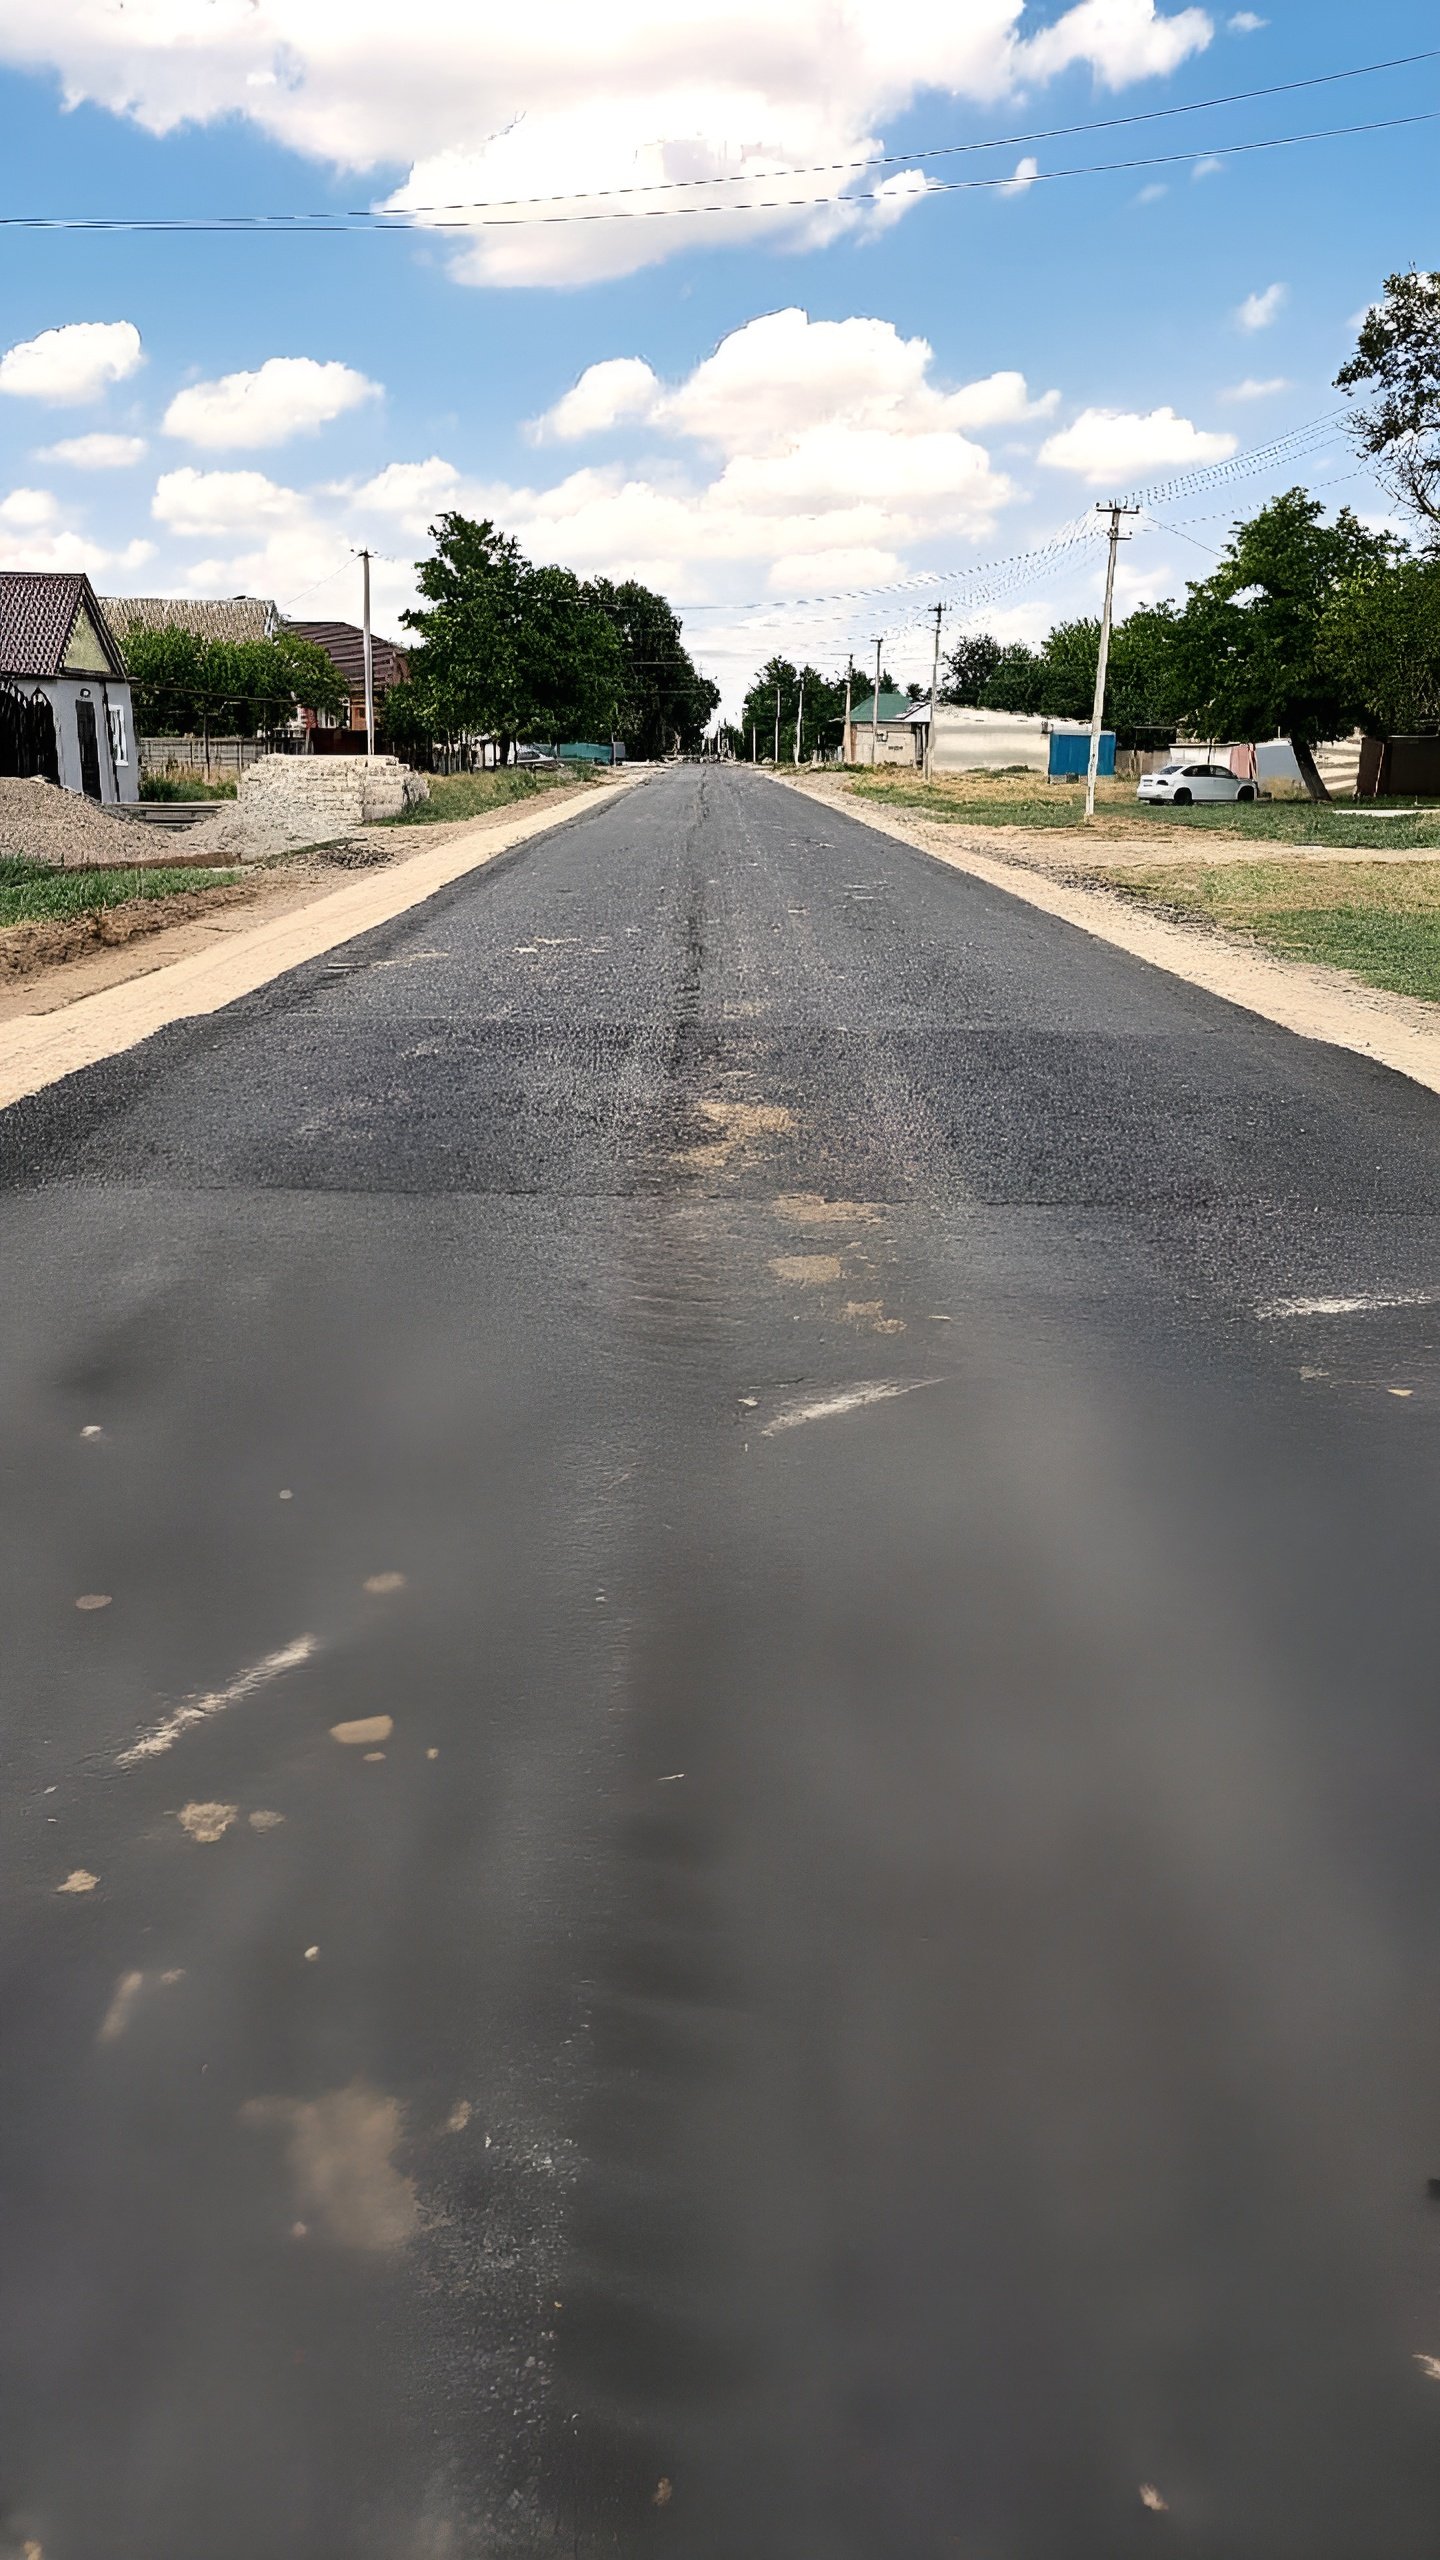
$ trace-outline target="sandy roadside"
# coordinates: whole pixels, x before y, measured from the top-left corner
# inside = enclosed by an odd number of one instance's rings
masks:
[[[8,970],[0,952],[0,1026],[26,1017],[59,1011],[86,997],[152,973],[253,930],[258,925],[307,909],[353,880],[379,870],[394,871],[461,838],[489,833],[536,809],[540,802],[525,800],[470,818],[425,825],[357,828],[344,838],[345,858],[336,860],[314,850],[279,857],[242,874],[234,887],[156,901],[158,916],[130,906],[108,913],[125,919],[130,930],[114,943],[77,935],[67,950],[65,935],[55,932],[50,953],[42,937],[26,926],[0,928],[0,945],[10,942],[14,957]],[[578,785],[544,794],[543,808],[555,812],[593,794],[591,785]]]
[[[1155,862],[1156,852],[1107,843],[1101,856],[1088,837],[1067,829],[1047,832],[937,822],[855,798],[837,775],[808,778],[797,784],[780,775],[777,780],[868,825],[1154,966],[1305,1037],[1350,1050],[1440,1094],[1440,1007],[1373,988],[1343,971],[1272,954],[1214,929],[1175,922],[1138,908],[1084,873],[1104,868]],[[1191,864],[1197,859],[1193,838],[1187,838],[1183,858]],[[1244,859],[1268,858],[1249,846]]]

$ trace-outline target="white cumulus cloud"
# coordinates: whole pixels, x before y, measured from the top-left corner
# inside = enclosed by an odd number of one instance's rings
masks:
[[[61,463],[69,467],[84,470],[108,470],[130,468],[145,457],[147,446],[144,438],[116,433],[98,432],[59,442],[40,450],[37,458]]]
[[[522,12],[449,5],[403,11],[382,0],[224,0],[127,0],[123,8],[97,8],[92,0],[0,0],[0,62],[58,75],[68,104],[92,103],[162,134],[182,124],[239,115],[277,142],[344,170],[409,171],[388,201],[454,221],[483,198],[495,205],[495,227],[471,230],[454,255],[457,274],[480,283],[570,283],[634,272],[699,244],[802,246],[892,222],[917,191],[913,173],[828,174],[835,164],[878,157],[886,127],[930,89],[988,108],[1077,69],[1113,90],[1168,74],[1211,42],[1214,24],[1202,8],[1148,0],[1075,0],[1037,30],[1024,0],[914,0],[901,36],[863,0],[684,0],[615,0],[603,11],[582,0],[550,0],[542,30]],[[516,206],[495,202],[596,190],[592,212],[618,209],[605,190],[674,187],[679,219],[515,223]],[[848,186],[864,194],[880,186],[878,203],[813,203]],[[764,197],[764,209],[729,214],[700,207]],[[636,196],[635,213],[668,199]]]
[[[160,475],[152,500],[151,515],[172,533],[188,537],[235,533],[266,522],[299,520],[305,510],[305,502],[297,491],[278,485],[256,470],[203,471],[187,466]]]
[[[1077,474],[1092,486],[1113,486],[1117,492],[1136,484],[1142,474],[1158,469],[1188,468],[1225,459],[1236,450],[1238,439],[1231,433],[1201,430],[1167,405],[1143,414],[1091,407],[1041,447],[1039,459],[1045,465]]]
[[[1230,403],[1248,403],[1266,399],[1282,394],[1293,387],[1288,378],[1282,377],[1260,378],[1249,377],[1222,390],[1220,397]]]
[[[564,396],[529,428],[530,439],[536,443],[575,441],[613,429],[617,424],[649,416],[660,393],[661,384],[649,364],[640,358],[624,357],[598,362],[588,367]]]
[[[254,371],[238,372],[187,387],[173,398],[162,421],[165,434],[206,449],[258,449],[276,446],[296,435],[314,431],[380,395],[380,386],[345,364],[302,357],[270,357]]]
[[[140,331],[129,321],[72,323],[52,328],[34,338],[13,344],[0,359],[0,392],[59,405],[82,405],[98,399],[110,385],[130,377],[143,360]]]
[[[1274,323],[1288,298],[1288,285],[1277,282],[1246,297],[1237,310],[1235,316],[1238,327],[1246,333],[1259,333]]]
[[[23,486],[10,490],[0,502],[0,543],[6,568],[84,572],[92,576],[135,570],[153,555],[153,544],[136,539],[117,549],[100,544],[67,519],[53,491]]]

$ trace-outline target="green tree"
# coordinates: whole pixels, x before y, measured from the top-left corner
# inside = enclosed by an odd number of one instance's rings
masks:
[[[654,760],[675,750],[695,752],[720,698],[718,688],[697,670],[681,639],[681,625],[667,599],[637,582],[595,579],[587,590],[616,631],[623,657],[623,685],[617,725],[630,755]]]
[[[1352,428],[1362,453],[1378,463],[1398,501],[1422,521],[1429,541],[1440,539],[1440,272],[1411,271],[1386,279],[1384,298],[1369,311],[1359,328],[1356,350],[1337,376],[1337,385],[1351,393],[1363,385],[1373,386],[1372,401],[1353,413]]]
[[[777,690],[780,715],[780,759],[783,764],[795,760],[797,718],[801,718],[801,693],[803,684],[803,723],[798,744],[802,760],[839,745],[845,705],[845,677],[828,677],[812,665],[799,666],[777,655],[755,677],[742,705],[741,720],[745,756],[749,755],[752,726],[761,760],[775,754]],[[869,692],[856,681],[852,687],[852,699],[857,702]]]
[[[1039,714],[1045,678],[1041,655],[1023,643],[1013,643],[1004,649],[982,692],[981,703],[987,709],[1030,715]]]
[[[1327,525],[1321,505],[1297,487],[1273,501],[1250,520],[1237,526],[1218,570],[1193,588],[1173,630],[1176,698],[1187,726],[1199,736],[1260,741],[1279,735],[1289,737],[1311,798],[1329,797],[1314,762],[1314,745],[1350,731],[1363,708],[1349,679],[1322,641],[1332,606],[1341,591],[1392,556],[1389,538],[1371,532],[1346,508]]]
[[[995,675],[1004,653],[1001,643],[992,634],[980,632],[960,636],[955,646],[943,660],[939,692],[941,704],[956,707],[980,707],[984,700],[986,687]]]
[[[1357,704],[1361,726],[1372,736],[1440,730],[1440,555],[1387,559],[1336,592],[1324,618],[1320,651],[1338,688]]]
[[[520,578],[517,599],[515,735],[529,741],[609,740],[624,693],[625,667],[623,647],[610,619],[574,573],[562,568],[527,567]]]
[[[349,701],[345,681],[323,650],[295,634],[283,632],[274,639],[238,643],[207,639],[175,626],[154,630],[133,622],[120,637],[134,696],[136,722],[142,735],[188,734],[252,737],[287,727],[301,707],[328,714],[339,713]]]

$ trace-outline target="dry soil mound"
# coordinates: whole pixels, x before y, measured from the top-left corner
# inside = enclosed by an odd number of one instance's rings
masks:
[[[133,861],[144,848],[134,823],[113,815],[82,796],[41,780],[0,777],[0,856],[22,856],[64,866]]]

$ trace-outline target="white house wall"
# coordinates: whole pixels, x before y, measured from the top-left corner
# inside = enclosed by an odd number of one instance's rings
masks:
[[[102,804],[133,803],[139,798],[138,742],[135,735],[130,689],[127,683],[91,678],[62,677],[53,679],[18,679],[24,692],[43,695],[49,702],[54,716],[61,786],[78,794],[83,789],[76,707],[83,692],[88,694],[95,705]],[[123,711],[128,761],[117,769],[113,764],[107,707]]]

